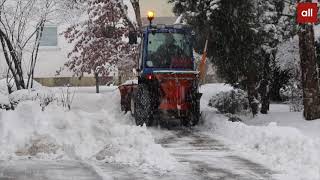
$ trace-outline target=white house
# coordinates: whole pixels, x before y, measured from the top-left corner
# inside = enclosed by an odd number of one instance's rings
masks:
[[[68,52],[72,49],[71,45],[66,42],[65,38],[61,34],[70,24],[63,23],[59,23],[49,22],[45,27],[43,32],[42,39],[40,45],[39,54],[37,64],[35,70],[35,79],[41,83],[48,86],[60,86],[65,84],[80,85],[93,85],[95,81],[92,76],[86,75],[80,80],[77,78],[73,77],[72,72],[65,70],[61,72],[58,76],[56,72],[64,65],[64,63],[68,60],[67,57]],[[169,24],[174,22],[176,18],[172,12],[172,6],[163,0],[140,0],[141,12],[141,16],[146,16],[148,10],[152,10],[156,12],[156,14],[158,21],[155,22],[163,21],[161,23]],[[6,72],[7,66],[4,57],[0,48],[0,73],[2,77]],[[131,10],[129,0],[125,0],[129,7],[129,11]],[[129,13],[132,15],[134,13]]]

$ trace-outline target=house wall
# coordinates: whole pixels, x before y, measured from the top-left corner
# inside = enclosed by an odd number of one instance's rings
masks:
[[[57,75],[57,71],[62,67],[63,67],[65,62],[67,62],[68,58],[67,57],[68,53],[72,50],[72,45],[67,43],[67,42],[63,35],[59,35],[67,28],[68,25],[63,24],[59,24],[58,26],[57,24],[58,30],[58,43],[56,47],[40,47],[39,52],[39,57],[36,68],[35,69],[35,77],[40,78],[61,77],[71,77],[73,73],[67,70],[62,71],[60,75]]]
[[[73,77],[73,73],[63,66],[68,61],[67,55],[73,48],[72,44],[69,44],[61,33],[70,25],[66,24],[52,25],[47,26],[50,26],[55,26],[58,28],[57,37],[57,46],[49,46],[51,47],[40,46],[39,49],[38,57],[34,73],[35,80],[46,86],[63,86],[69,84],[75,86],[91,86],[95,84],[95,80],[93,75],[85,74],[85,77],[80,79],[76,77]],[[27,74],[29,62],[31,56],[30,51],[31,53],[31,48],[26,48],[24,52],[23,70],[26,77]],[[0,78],[4,78],[7,70],[7,66],[2,52],[2,48],[0,48]],[[57,71],[62,68],[65,68],[58,76]],[[101,83],[106,83],[105,80],[100,80]],[[110,78],[107,79],[110,81]]]

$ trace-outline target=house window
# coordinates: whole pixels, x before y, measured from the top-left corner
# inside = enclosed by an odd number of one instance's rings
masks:
[[[44,27],[42,35],[40,42],[40,46],[57,46],[58,44],[58,38],[57,31],[57,27],[51,26],[49,27]]]

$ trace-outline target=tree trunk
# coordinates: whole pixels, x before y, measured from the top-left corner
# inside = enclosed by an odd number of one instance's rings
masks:
[[[34,72],[34,71],[36,64],[38,56],[39,49],[40,45],[40,41],[42,37],[42,34],[44,29],[44,25],[45,21],[43,20],[40,24],[38,30],[37,29],[36,41],[35,41],[31,56],[30,66],[27,84],[26,88],[33,88]]]
[[[25,89],[25,85],[23,77],[23,73],[21,63],[21,59],[19,59],[13,46],[11,42],[4,32],[0,29],[0,32],[1,42],[4,52],[4,54],[7,48],[11,57],[10,60],[6,59],[8,66],[10,66],[14,67],[13,71],[11,71],[12,75],[14,76],[17,90]],[[5,56],[5,58],[9,58],[7,57]],[[6,55],[5,53],[4,55]]]
[[[8,68],[7,73],[6,80],[8,92],[9,94],[13,93],[12,87],[10,83],[11,80],[9,76],[10,76],[10,71]]]
[[[263,114],[267,114],[269,110],[270,102],[269,84],[268,80],[264,79],[263,79],[260,84],[260,88],[261,102],[261,108],[260,112]]]
[[[135,14],[137,22],[139,29],[140,31],[142,28],[142,23],[141,14],[139,0],[131,0],[131,3],[133,7]]]
[[[304,116],[306,120],[312,120],[320,118],[319,87],[317,76],[317,65],[316,60],[315,47],[314,30],[312,25],[304,24],[306,25],[300,25],[301,29],[299,33],[299,45],[301,64],[302,82],[303,94]]]
[[[95,75],[96,85],[96,93],[100,93],[99,84],[99,78],[98,73],[93,74]]]
[[[1,35],[0,33],[0,39],[2,46],[2,48],[6,62],[9,68],[9,70],[8,75],[10,71],[14,79],[15,83],[15,84],[19,84],[19,81],[16,73],[15,72],[14,66],[12,64],[14,63],[10,60],[12,59],[10,58],[8,53],[7,50],[5,42],[2,36]]]
[[[263,114],[267,114],[269,110],[270,102],[269,82],[269,78],[271,70],[270,69],[270,61],[271,55],[267,53],[264,53],[265,59],[264,58],[263,78],[260,82],[259,88],[259,92],[261,97],[261,108],[260,112]],[[275,57],[274,55],[273,57]]]
[[[257,98],[256,100],[258,93],[257,95],[256,84],[254,80],[253,79],[251,75],[250,77],[249,75],[247,84],[248,96],[249,104],[253,115],[254,117],[257,113],[258,114],[259,103],[257,102]]]

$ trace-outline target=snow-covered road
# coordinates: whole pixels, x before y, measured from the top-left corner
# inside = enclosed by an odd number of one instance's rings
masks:
[[[140,170],[135,167],[114,163],[104,163],[73,161],[51,161],[29,160],[24,160],[5,162],[0,162],[0,180],[23,180],[27,179],[40,180],[44,179],[53,180],[61,180],[78,179],[82,180],[109,179],[123,179],[127,180],[138,179],[162,179],[166,180],[185,179],[204,179],[247,180],[272,179],[271,175],[275,173],[263,166],[251,161],[238,156],[221,142],[196,130],[184,129],[178,129],[170,131],[154,129],[152,131],[157,143],[160,143],[172,155],[181,163],[178,167],[169,172],[164,173],[160,173],[156,171],[150,171]]]
[[[102,179],[92,167],[79,161],[56,161],[34,160],[19,160],[17,161],[6,161],[8,162],[2,161],[0,163],[0,179],[3,180],[97,180]]]
[[[271,179],[271,176],[274,172],[256,163],[238,156],[236,153],[231,150],[219,140],[215,139],[211,136],[206,135],[196,130],[191,130],[183,129],[185,130],[172,131],[173,135],[159,140],[159,141],[179,162],[191,167],[190,175],[194,175],[196,177],[191,179],[220,179],[233,180],[231,179],[248,180]]]

